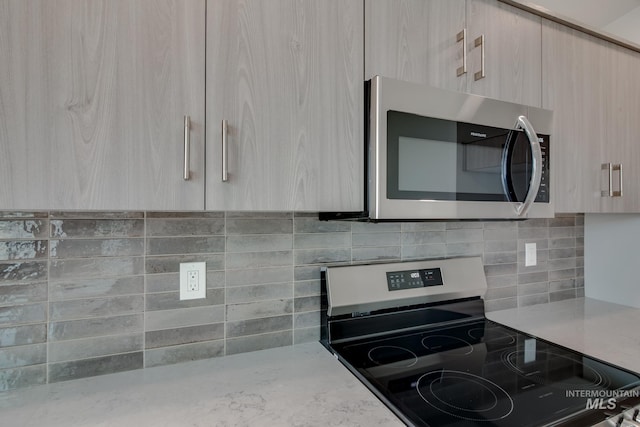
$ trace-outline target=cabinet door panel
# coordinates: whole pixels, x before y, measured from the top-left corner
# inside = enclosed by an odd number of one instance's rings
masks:
[[[561,212],[600,212],[608,209],[609,200],[602,198],[600,193],[606,186],[601,164],[609,161],[603,141],[607,138],[608,116],[606,104],[610,96],[609,68],[610,64],[606,42],[546,20],[543,24],[543,107],[554,111],[554,123],[552,135],[552,172],[554,176],[556,211]]]
[[[468,0],[466,17],[468,30],[467,48],[469,57],[467,79],[468,83],[467,92],[517,103],[541,107],[541,18],[537,16],[494,0]],[[484,34],[485,44],[485,53],[484,64],[486,77],[475,81],[474,74],[482,69],[481,48],[475,46],[474,40]]]
[[[10,63],[0,66],[0,97],[5,110],[15,103],[19,108],[9,116],[0,116],[0,150],[9,155],[0,159],[3,181],[0,185],[0,208],[21,209],[202,209],[204,205],[204,157],[198,153],[204,153],[204,0],[138,0],[134,1],[120,0],[3,0],[0,30],[0,51],[9,53]],[[183,115],[190,115],[193,123],[191,134],[191,181],[183,181]]]
[[[370,79],[374,74],[407,81],[427,84],[445,89],[462,91],[466,89],[466,75],[457,76],[457,68],[462,65],[464,45],[457,41],[456,35],[465,27],[465,0],[400,0],[396,1],[382,0],[365,0],[365,78]]]
[[[217,0],[207,2],[207,208],[234,210],[361,210],[363,206],[363,119],[364,99],[363,76],[363,4],[356,0],[305,1],[282,0]],[[220,128],[222,120],[228,120],[228,183],[221,180],[222,157]]]

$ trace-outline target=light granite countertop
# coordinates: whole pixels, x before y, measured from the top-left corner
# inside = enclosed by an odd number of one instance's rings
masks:
[[[324,348],[317,342],[256,352],[71,381],[0,393],[0,425],[13,427],[138,426],[359,426],[403,426],[401,422]],[[640,309],[582,298],[522,308],[487,313],[490,319],[640,373]]]

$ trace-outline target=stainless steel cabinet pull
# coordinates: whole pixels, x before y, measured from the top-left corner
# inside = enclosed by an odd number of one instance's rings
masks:
[[[622,197],[623,195],[623,177],[622,164],[616,164],[618,165],[613,165],[612,170],[614,171],[618,171],[619,173],[619,191],[612,191],[612,197]]]
[[[613,197],[613,179],[612,181],[613,173],[613,167],[612,163],[603,163],[601,166],[601,170],[605,170],[608,171],[608,190],[606,191],[601,191],[601,197]]]
[[[184,161],[183,180],[190,180],[190,116],[186,115],[188,116],[184,116]]]
[[[474,43],[475,47],[481,46],[481,67],[480,71],[479,71],[474,74],[474,78],[476,81],[485,78],[486,74],[485,73],[485,44],[484,35],[482,35],[475,39]]]
[[[222,182],[228,182],[228,120],[222,120],[222,126],[221,130],[222,136]]]
[[[467,62],[466,39],[466,28],[459,32],[456,36],[456,42],[462,42],[462,66],[457,68],[457,75],[458,77],[464,74],[466,74],[467,70]]]

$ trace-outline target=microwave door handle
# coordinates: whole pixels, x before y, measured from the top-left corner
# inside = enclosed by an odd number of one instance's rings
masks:
[[[532,176],[530,181],[529,190],[525,199],[522,203],[518,204],[515,209],[518,216],[525,216],[536,198],[540,186],[542,175],[542,158],[541,149],[536,132],[527,118],[522,115],[518,117],[516,124],[516,129],[522,128],[529,139],[532,156]]]

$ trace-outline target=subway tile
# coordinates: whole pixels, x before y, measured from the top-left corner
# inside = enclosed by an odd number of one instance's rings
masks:
[[[576,267],[576,258],[559,258],[561,259],[556,259],[548,261],[548,267],[549,271],[552,271],[570,269]]]
[[[247,252],[262,252],[285,251],[293,249],[293,234],[270,234],[268,235],[234,235],[226,237],[226,252],[238,252],[242,253]]]
[[[445,239],[447,244],[456,243],[479,242],[483,242],[483,229],[458,229],[456,230],[447,230],[445,233]]]
[[[135,314],[102,318],[98,318],[67,321],[49,322],[49,342],[111,335],[128,334],[143,331],[143,318],[142,314]]]
[[[143,352],[134,352],[132,353],[120,354],[75,361],[55,363],[48,364],[48,381],[51,383],[101,375],[143,368]]]
[[[247,302],[251,302],[267,300],[292,298],[293,294],[293,283],[290,282],[286,283],[274,283],[262,285],[256,285],[232,287],[226,289],[226,303],[231,304]]]
[[[49,358],[48,362],[52,363],[86,359],[117,354],[137,352],[143,350],[144,335],[141,333],[108,336],[53,342],[49,343]]]
[[[550,283],[549,291],[551,292],[555,292],[573,289],[576,288],[576,279],[572,278],[568,279],[556,281]]]
[[[577,236],[576,229],[575,227],[556,227],[552,228],[549,228],[549,237],[552,238],[567,238],[572,237],[572,238]]]
[[[293,234],[293,220],[288,218],[283,219],[279,218],[259,218],[255,219],[233,218],[227,218],[226,223],[226,229],[227,235],[242,234]]]
[[[518,285],[523,285],[531,283],[535,283],[548,282],[549,280],[549,274],[546,270],[541,272],[525,273],[518,274]]]
[[[321,311],[308,311],[310,312],[294,313],[294,325],[295,329],[308,328],[314,327],[319,328],[321,323]]]
[[[227,219],[242,219],[246,220],[267,219],[285,219],[290,220],[294,218],[294,212],[288,211],[226,211],[225,214]],[[317,217],[317,213],[313,216]]]
[[[545,239],[549,237],[549,229],[547,228],[523,227],[525,228],[518,228],[518,239],[531,240],[541,239]],[[554,236],[557,237],[562,237],[560,236]]]
[[[294,261],[295,265],[316,264],[348,262],[352,259],[352,250],[349,248],[342,248],[340,249],[315,249],[295,250],[294,254],[295,258]]]
[[[446,236],[444,231],[417,231],[413,232],[402,232],[402,245],[406,246],[413,245],[426,245],[441,244],[446,242]]]
[[[39,303],[35,304],[29,304],[4,307],[0,307],[0,326],[4,326],[25,324],[29,324],[46,322],[47,318],[47,307],[46,303]]]
[[[435,244],[431,245],[402,246],[401,251],[403,260],[418,259],[438,258],[442,258],[446,256],[447,245],[443,244]]]
[[[214,324],[202,325],[153,331],[149,331],[145,333],[145,348],[148,349],[171,346],[185,344],[223,339],[225,335],[223,322]]]
[[[483,242],[466,242],[462,243],[447,243],[447,257],[466,256],[480,256],[483,254],[483,250],[484,246]]]
[[[578,288],[584,288],[584,277],[576,277],[575,281],[577,289]]]
[[[523,307],[540,304],[549,303],[549,295],[546,293],[543,294],[539,294],[519,296],[518,299],[518,306]]]
[[[52,219],[85,219],[144,219],[144,212],[138,211],[83,211],[52,211],[49,216]]]
[[[294,337],[294,344],[300,344],[310,342],[316,342],[320,340],[320,329],[317,327],[313,327],[311,328],[297,329],[293,331]]]
[[[56,238],[77,238],[108,237],[112,238],[121,237],[144,237],[144,219],[54,219],[50,220],[51,233],[49,237]]]
[[[297,249],[310,249],[333,248],[344,248],[352,246],[351,233],[299,233],[294,235],[294,247]]]
[[[353,248],[352,251],[352,259],[354,262],[369,261],[400,261],[402,254],[400,245],[394,247],[375,247]]]
[[[48,229],[49,221],[45,219],[27,218],[13,218],[11,219],[0,219],[0,239],[36,239],[48,237]]]
[[[146,277],[146,292],[149,293],[168,292],[177,291],[180,289],[180,278],[179,271],[175,273],[148,274]],[[206,285],[207,289],[221,288],[225,286],[225,271],[206,271]]]
[[[214,254],[195,254],[183,255],[161,256],[147,256],[145,263],[145,270],[147,274],[163,273],[180,272],[180,263],[195,262],[206,262],[206,270],[224,270],[225,266],[225,256],[221,253]]]
[[[552,249],[574,248],[578,245],[576,245],[577,239],[575,238],[552,238],[550,239],[549,240],[549,248]]]
[[[294,311],[295,313],[312,311],[316,311],[320,310],[320,306],[321,302],[320,300],[320,296],[311,296],[307,297],[300,297],[294,299]]]
[[[49,305],[49,317],[50,321],[56,321],[111,316],[140,313],[144,310],[144,295],[127,295],[122,296],[103,298],[96,298],[51,302]]]
[[[57,240],[51,240],[50,244],[51,248],[50,255],[53,258],[77,258],[100,257],[109,257],[140,256],[144,254],[144,239],[140,238],[122,238],[120,239],[79,239]]]
[[[561,301],[561,300],[572,299],[576,298],[576,290],[574,289],[568,289],[570,290],[566,290],[555,292],[550,292],[549,294],[549,298],[550,302]]]
[[[523,252],[522,256],[518,256],[519,260],[518,261],[518,273],[520,274],[525,273],[544,272],[549,270],[549,262],[545,259],[539,259],[536,261],[536,265],[528,266],[525,265],[525,257]],[[544,250],[543,254],[547,252]]]
[[[222,304],[215,306],[205,306],[167,310],[151,311],[145,312],[145,330],[150,331],[210,324],[224,322],[225,316],[225,308]]]
[[[0,219],[6,219],[17,218],[21,219],[28,218],[43,218],[45,219],[49,217],[48,212],[42,212],[20,211],[6,211],[0,210]]]
[[[223,356],[224,354],[225,344],[224,340],[218,340],[203,342],[146,350],[144,353],[144,364],[146,368],[205,359]]]
[[[549,244],[549,239],[544,238],[542,239],[519,239],[517,242],[517,248],[518,252],[524,252],[526,248],[526,244],[535,243],[538,251],[544,250],[548,250],[550,245]]]
[[[0,391],[4,391],[45,384],[47,380],[47,366],[43,364],[41,365],[30,366],[11,369],[0,370]]]
[[[85,279],[53,282],[49,285],[49,295],[50,301],[57,301],[61,300],[125,295],[140,294],[144,293],[144,276],[140,275],[136,276],[124,277]]]
[[[488,221],[482,222],[484,230],[517,230],[518,226],[518,221]]]
[[[575,217],[573,216],[557,216],[557,217],[549,219],[549,224],[548,222],[549,227],[574,227],[575,225]]]
[[[31,283],[29,284],[4,286],[0,287],[0,306],[4,306],[43,302],[47,301],[47,283]]]
[[[505,228],[485,228],[483,235],[484,241],[512,241],[517,239],[518,235],[518,229],[514,227],[507,227]]]
[[[155,218],[147,219],[146,224],[146,233],[147,237],[189,236],[204,236],[223,235],[225,231],[225,221],[223,217],[215,217],[211,218]]]
[[[585,296],[585,292],[584,288],[577,288],[576,291],[576,298],[584,298]]]
[[[526,295],[539,294],[545,293],[546,295],[549,291],[549,282],[542,282],[540,283],[535,283],[520,285],[518,285],[518,296]]]
[[[320,280],[320,276],[321,266],[296,266],[294,269],[294,281],[314,280]]]
[[[518,304],[517,303],[517,298],[508,298],[495,300],[485,301],[485,311],[488,312],[509,309],[516,308]]]
[[[0,369],[16,368],[17,367],[44,364],[47,360],[47,354],[46,343],[32,345],[18,346],[6,348],[0,348]]]
[[[44,258],[48,255],[48,242],[45,240],[19,240],[17,241],[0,241],[0,261],[21,260],[28,260]]]
[[[293,281],[293,268],[290,264],[284,266],[257,268],[242,268],[237,270],[227,269],[226,274],[226,283],[227,287],[236,286],[252,285],[263,284]]]
[[[518,221],[517,223],[517,227],[518,229],[527,228],[547,228],[549,220],[547,219],[541,218],[539,219],[529,219],[522,221]]]
[[[193,212],[187,211],[148,211],[144,214],[147,220],[166,219],[183,220],[187,222],[192,222],[201,219],[224,219],[225,215],[224,211],[205,211],[207,212],[197,211]]]
[[[511,264],[486,265],[484,265],[485,275],[488,277],[492,276],[509,275],[514,275],[517,271],[517,263]]]
[[[0,328],[0,348],[4,348],[14,346],[27,345],[32,344],[45,343],[47,336],[46,323],[42,323],[40,324],[35,324],[19,326],[6,327]]]
[[[226,338],[232,338],[251,335],[255,335],[280,331],[287,330],[291,330],[293,327],[293,319],[292,315],[284,315],[267,318],[246,320],[226,323]]]
[[[363,233],[353,234],[352,248],[361,247],[384,246],[401,246],[401,238],[402,234],[399,232],[387,232],[383,233]],[[324,247],[330,247],[329,245]]]
[[[225,240],[223,236],[208,236],[204,237],[200,236],[190,237],[160,237],[148,238],[146,241],[146,255],[172,255],[189,254],[212,253],[219,253],[225,251]]]
[[[392,232],[401,232],[401,223],[395,223],[391,222],[383,223],[361,222],[353,222],[351,229],[353,233],[369,233]]]
[[[282,331],[265,334],[234,338],[227,339],[226,348],[227,355],[247,352],[292,345],[293,343],[293,334],[291,329],[287,331]]]
[[[280,300],[271,300],[248,303],[230,304],[226,306],[227,311],[226,318],[227,322],[270,317],[293,313],[293,299],[282,299]]]
[[[166,310],[196,307],[221,305],[225,303],[225,292],[223,288],[217,288],[215,289],[207,289],[206,294],[206,298],[184,300],[180,300],[179,295],[179,291],[174,292],[170,292],[147,294],[145,300],[145,311]]]
[[[555,281],[570,278],[576,277],[580,277],[581,276],[577,273],[577,269],[573,268],[569,268],[569,269],[549,271],[549,281]]]
[[[328,233],[351,232],[351,223],[343,221],[319,221],[316,217],[315,219],[307,218],[296,218],[294,221],[294,233]]]
[[[445,231],[447,223],[445,222],[402,222],[401,225],[401,230],[404,232],[430,231]]]
[[[6,263],[0,263],[0,286],[17,283],[37,282],[46,280],[47,274],[47,260],[43,261],[22,261]]]
[[[239,253],[230,253],[226,254],[226,268],[229,269],[252,268],[273,267],[292,265],[293,261],[293,251],[289,250],[285,251],[263,252]]]
[[[518,248],[516,240],[512,240],[502,241],[498,240],[492,241],[486,241],[485,239],[484,246],[484,253],[497,252],[504,252],[517,251]]]
[[[445,229],[448,230],[473,229],[481,229],[484,227],[484,223],[481,221],[449,221],[445,223]]]
[[[514,250],[513,252],[502,252],[484,253],[484,265],[501,264],[509,264],[517,262],[517,254]]]
[[[517,296],[518,287],[514,286],[506,286],[503,287],[488,288],[485,296],[485,300],[492,300],[508,298]]]
[[[60,259],[53,259],[50,264],[49,275],[51,281],[64,281],[75,280],[79,278],[99,278],[113,276],[130,276],[144,273],[144,257],[114,257],[112,258]]]
[[[319,278],[318,280],[296,281],[294,284],[294,297],[317,296],[321,294],[321,282]]]
[[[511,275],[487,276],[486,278],[487,286],[490,288],[509,286],[516,285],[517,283],[517,275],[513,274]]]
[[[561,248],[559,249],[550,249],[549,252],[549,258],[550,260],[554,259],[565,258],[575,258],[576,256],[576,249],[574,248]]]

